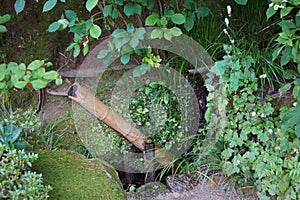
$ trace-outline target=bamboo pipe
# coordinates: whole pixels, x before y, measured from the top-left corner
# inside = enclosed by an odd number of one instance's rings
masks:
[[[130,123],[116,113],[90,93],[87,89],[81,86],[77,82],[76,84],[71,85],[67,91],[67,96],[72,100],[77,103],[89,112],[102,121],[135,146],[142,151],[145,151],[144,142],[151,143],[151,139],[146,136],[142,133]],[[158,162],[164,166],[170,165],[174,157],[157,145],[155,145],[155,158]]]

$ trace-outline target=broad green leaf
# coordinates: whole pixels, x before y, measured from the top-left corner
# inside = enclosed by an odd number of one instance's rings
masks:
[[[58,22],[54,22],[50,24],[47,31],[50,32],[54,32],[58,30],[59,30],[62,25],[62,24]]]
[[[296,125],[295,128],[295,133],[298,139],[300,139],[300,123]]]
[[[132,48],[136,48],[138,46],[139,42],[139,40],[135,37],[131,39],[129,45],[130,43],[130,45]]]
[[[143,40],[144,38],[144,34],[146,33],[145,28],[141,27],[143,28],[139,28],[135,31],[134,36],[135,37],[140,40]]]
[[[235,0],[235,2],[241,5],[246,5],[248,0]]]
[[[168,22],[166,17],[163,16],[162,18],[161,16],[160,23],[162,27],[166,27]]]
[[[267,18],[267,20],[271,17],[276,13],[276,9],[275,11],[273,7],[269,7],[266,12]]]
[[[155,29],[151,32],[151,36],[150,34],[151,39],[156,39],[157,38],[161,39],[163,35],[163,31],[160,29]]]
[[[282,18],[290,13],[293,8],[294,7],[284,7],[284,8],[280,10],[280,17]]]
[[[171,27],[173,28],[169,29],[169,31],[172,35],[177,37],[181,35],[182,33],[181,29],[177,27]]]
[[[6,23],[7,22],[11,19],[11,15],[7,14],[6,14],[2,16],[0,16],[0,24]]]
[[[170,8],[167,8],[164,12],[164,16],[166,17],[170,17],[175,14],[174,10]]]
[[[290,91],[291,85],[292,84],[288,83],[280,87],[279,91],[282,92],[287,92],[289,89]]]
[[[29,64],[27,68],[30,70],[35,70],[41,67],[44,63],[44,61],[42,60],[35,60],[33,61]]]
[[[114,7],[111,14],[112,19],[116,19],[119,15],[119,12],[117,8],[115,7]]]
[[[222,61],[219,61],[215,62],[215,64],[211,69],[210,71],[214,73],[219,76],[224,74],[225,72],[225,67],[223,62]]]
[[[90,33],[91,37],[98,39],[100,36],[102,32],[101,28],[97,25],[95,24],[93,24],[90,29]]]
[[[92,9],[97,5],[98,1],[99,0],[87,0],[85,6],[88,11],[91,12]]]
[[[111,6],[113,5],[106,5],[103,10],[103,16],[106,17],[111,15],[113,7]]]
[[[135,13],[136,14],[141,15],[142,11],[142,9],[140,5],[139,4],[135,4],[133,5]]]
[[[53,7],[57,4],[57,0],[49,0],[44,4],[43,9],[43,11],[41,12],[46,12],[51,10],[53,8],[55,8]]]
[[[57,78],[58,74],[56,71],[51,71],[44,73],[42,76],[42,78],[49,80],[53,80],[53,79]]]
[[[283,125],[286,126],[293,126],[300,123],[300,108],[298,107],[294,107],[296,108],[290,108],[288,112],[282,117]]]
[[[78,57],[79,53],[80,55],[80,46],[81,45],[78,44],[74,45],[74,50],[73,55],[75,58]]]
[[[157,22],[159,19],[159,15],[156,13],[154,12],[146,18],[145,23],[146,26],[154,26]]]
[[[101,50],[98,54],[97,57],[98,58],[102,59],[108,55],[109,51],[104,49],[105,50]]]
[[[166,32],[165,31],[163,35],[166,40],[171,41],[172,37],[172,35],[170,33]]]
[[[174,24],[178,24],[179,25],[185,23],[186,20],[183,14],[179,13],[177,13],[171,16],[171,20]]]
[[[210,9],[207,7],[201,6],[203,7],[200,7],[196,9],[196,13],[198,18],[202,18],[208,16],[210,13]]]
[[[65,13],[66,18],[70,21],[76,20],[77,18],[77,17],[76,13],[72,10],[66,10]]]
[[[23,10],[25,6],[25,0],[16,0],[14,6],[14,8],[16,12],[16,14],[18,14],[23,11]]]
[[[142,64],[142,65],[135,67],[133,71],[133,77],[139,77],[145,74],[147,71],[148,70],[150,69],[150,66],[146,64]]]
[[[187,16],[186,21],[184,24],[184,28],[188,31],[192,30],[192,29],[194,26],[194,19],[193,19],[189,17],[188,18]]]
[[[0,73],[0,81],[4,80],[5,76],[5,74],[4,73]]]
[[[120,59],[122,64],[126,65],[129,61],[130,59],[130,54],[128,53],[126,53],[122,55]]]
[[[32,87],[36,90],[44,88],[47,86],[47,81],[39,80],[34,80],[30,83],[32,83]]]
[[[133,3],[130,2],[128,3],[124,6],[124,12],[126,16],[130,16],[135,14],[134,6]]]
[[[26,81],[19,81],[15,83],[14,86],[15,87],[19,89],[21,89],[25,87],[27,83]]]
[[[7,31],[7,29],[4,25],[0,25],[0,33],[3,33]]]

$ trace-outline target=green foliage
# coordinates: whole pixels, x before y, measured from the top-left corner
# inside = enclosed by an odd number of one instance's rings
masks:
[[[154,142],[159,145],[168,149],[171,147],[174,142],[178,140],[182,140],[183,134],[179,132],[180,118],[180,107],[178,104],[176,96],[169,90],[164,86],[164,83],[160,83],[147,81],[146,84],[139,87],[135,97],[134,96],[129,106],[131,119],[138,127],[142,127],[148,129],[153,132],[151,136]]]
[[[5,125],[2,123],[0,123],[0,143],[2,144],[11,150],[12,150],[15,148],[20,149],[24,149],[28,146],[26,141],[24,140],[20,140],[20,136],[22,131],[22,127],[16,127],[12,124],[9,124]]]
[[[25,153],[24,150],[11,150],[4,146],[0,142],[0,169],[1,167],[0,176],[0,198],[3,199],[48,199],[49,196],[48,193],[52,188],[49,186],[43,186],[42,175],[31,171],[30,170],[33,161],[37,160],[38,156],[37,154]]]
[[[3,24],[9,21],[11,17],[11,15],[7,14],[0,16],[0,33],[3,33],[7,31],[7,29]]]
[[[7,64],[0,64],[0,94],[11,88],[23,89],[26,85],[36,90],[40,89],[45,88],[50,81],[55,80],[56,85],[61,85],[62,81],[61,77],[59,76],[57,72],[52,70],[47,72],[45,68],[52,66],[52,63],[50,62],[45,63],[43,60],[33,60],[27,67],[24,63],[18,64],[14,62],[11,62]]]
[[[208,81],[206,86],[209,91],[207,99],[209,108],[206,113],[206,118],[209,122],[206,128],[208,132],[215,132],[217,140],[213,149],[212,154],[219,156],[221,166],[223,173],[235,179],[241,186],[244,185],[254,184],[259,192],[261,199],[268,199],[272,196],[276,196],[280,199],[298,199],[300,195],[299,192],[300,179],[299,174],[299,149],[300,139],[293,129],[296,121],[287,124],[279,122],[286,118],[293,119],[284,109],[281,112],[281,119],[276,113],[271,103],[267,100],[261,101],[258,94],[258,79],[255,75],[252,67],[254,63],[250,56],[244,55],[237,49],[233,47],[225,47],[226,54],[222,60],[217,62],[212,69],[213,73],[220,77],[219,86],[217,86]],[[216,99],[221,96],[220,100]],[[236,73],[238,69],[239,74]]]

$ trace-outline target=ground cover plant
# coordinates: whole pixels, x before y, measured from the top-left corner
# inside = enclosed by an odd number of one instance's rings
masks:
[[[103,36],[111,35],[112,40],[105,49],[99,52],[98,56],[108,67],[117,56],[121,64],[125,65],[131,62],[139,63],[133,72],[133,77],[140,77],[152,68],[157,68],[163,62],[183,73],[191,66],[175,55],[153,49],[149,46],[144,49],[135,49],[145,38],[170,40],[187,33],[206,48],[215,61],[207,80],[203,80],[208,91],[205,118],[206,123],[194,137],[194,144],[191,149],[182,159],[179,166],[188,172],[207,177],[216,173],[221,173],[237,183],[239,187],[255,187],[260,199],[300,199],[300,160],[299,156],[300,138],[300,110],[299,24],[299,0],[286,0],[252,1],[242,0],[215,2],[186,0],[182,1],[171,0],[167,2],[157,1],[88,0],[81,3],[82,11],[66,9],[53,20],[44,31],[70,33],[73,37],[65,49],[75,58],[87,55],[93,43]],[[149,82],[145,85],[141,85],[130,105],[131,117],[138,124],[151,127],[150,110],[156,105],[167,114],[156,117],[165,117],[167,121],[160,134],[153,136],[157,143],[168,147],[178,135],[179,111],[175,96],[164,87],[164,83]],[[22,63],[11,60],[0,65],[0,93],[6,103],[11,90],[40,89],[44,88],[53,80],[59,85],[62,79],[47,58],[43,57]],[[10,152],[17,152],[14,148],[25,149],[33,130],[27,127],[28,122],[35,124],[34,119],[25,114],[23,118],[16,114],[14,120],[7,124],[0,123],[0,140]],[[130,151],[130,144],[114,134],[114,132],[104,125],[99,126],[105,131],[112,142],[126,152]],[[69,2],[62,0],[48,0],[38,4],[45,14],[56,11],[57,7]],[[12,13],[0,13],[0,34],[8,33]],[[32,2],[24,0],[14,0],[14,9],[17,14],[26,16],[30,11],[25,7]],[[50,131],[43,134],[47,139],[43,142],[53,149],[59,146],[52,141],[53,135]],[[207,152],[203,155],[206,138],[214,138]],[[282,105],[277,105],[283,100],[275,96],[281,97],[287,94],[290,98]],[[104,88],[108,94],[115,83],[108,84]],[[156,27],[147,35],[144,27]],[[4,60],[9,59],[3,54]],[[44,193],[46,198],[48,190]]]

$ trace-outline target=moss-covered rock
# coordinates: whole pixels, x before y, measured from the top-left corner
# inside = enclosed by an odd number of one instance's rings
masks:
[[[106,164],[99,160],[88,160],[81,155],[75,152],[63,150],[52,151],[46,150],[38,150],[39,159],[33,165],[32,171],[42,173],[45,185],[49,184],[54,188],[50,193],[50,199],[87,199],[85,200],[92,199],[126,199],[121,183],[114,169],[110,165]]]

